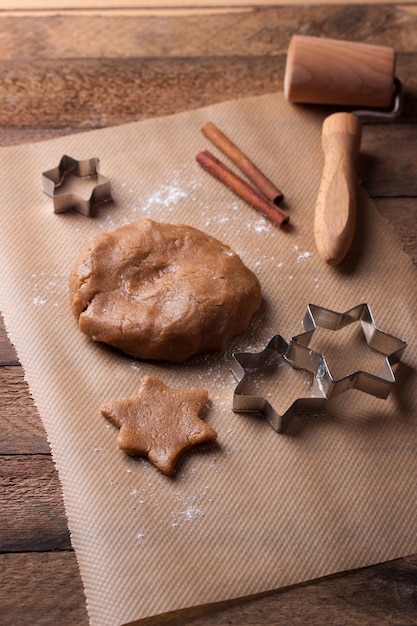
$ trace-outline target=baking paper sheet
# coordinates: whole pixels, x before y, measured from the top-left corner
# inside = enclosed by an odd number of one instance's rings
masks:
[[[391,230],[361,189],[357,235],[350,256],[342,266],[331,269],[317,256],[313,236],[313,213],[323,162],[320,140],[322,118],[315,112],[288,104],[280,94],[230,102],[183,114],[1,150],[1,259],[0,307],[46,430],[61,482],[70,531],[86,593],[88,612],[92,626],[113,626],[176,609],[243,596],[417,552],[416,354],[416,270]],[[145,217],[173,223],[186,223],[208,232],[233,247],[261,281],[265,303],[248,331],[234,340],[221,354],[198,356],[183,365],[149,364],[92,342],[79,331],[69,303],[68,275],[74,259],[93,235]],[[385,401],[352,389],[329,403],[327,415],[295,418],[285,433],[277,435],[263,419],[231,412],[235,380],[230,370],[232,350],[261,350],[277,332],[287,340],[299,332],[308,302],[342,312],[362,302],[369,303],[378,327],[409,342],[392,393]],[[100,416],[99,407],[105,402],[135,394],[143,375],[151,373],[175,388],[205,387],[211,402],[205,418],[218,432],[218,442],[195,449],[182,458],[176,479],[166,478],[145,460],[129,458],[116,447],[117,429]],[[283,190],[291,222],[287,229],[275,226],[206,173],[195,161],[195,154],[207,148],[220,156],[199,131],[207,120],[216,123]],[[75,213],[53,214],[52,200],[41,191],[41,173],[58,165],[63,153],[78,159],[99,157],[101,173],[110,179],[114,201],[99,208],[94,220]],[[341,360],[338,366],[377,367],[357,337],[357,330],[317,337]],[[279,409],[291,403],[300,385],[278,382],[263,393]],[[310,380],[302,381],[308,393]]]

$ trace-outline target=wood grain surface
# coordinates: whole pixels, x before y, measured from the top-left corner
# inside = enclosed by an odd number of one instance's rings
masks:
[[[286,51],[292,33],[342,38],[394,46],[397,52],[397,74],[406,89],[402,119],[390,124],[370,123],[364,126],[361,152],[357,166],[362,183],[416,265],[417,256],[417,5],[356,4],[352,5],[289,5],[228,11],[139,14],[135,11],[0,13],[0,139],[3,146],[12,145],[184,111],[233,98],[282,91]],[[0,561],[1,622],[10,625],[86,625],[88,621],[82,585],[65,518],[59,481],[52,461],[46,435],[24,379],[24,375],[0,317]],[[408,626],[417,624],[417,554],[397,560],[254,597],[183,611],[142,621],[142,626],[216,626],[225,624],[254,625],[320,625],[324,624]]]

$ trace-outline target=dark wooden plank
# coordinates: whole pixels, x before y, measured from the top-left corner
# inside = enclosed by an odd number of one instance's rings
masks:
[[[282,85],[284,59],[264,57],[260,58],[228,57],[230,58],[172,59],[96,59],[65,61],[40,60],[34,65],[30,60],[24,61],[0,62],[0,125],[9,128],[35,127],[40,128],[67,126],[84,129],[115,125],[130,121],[175,113],[239,97],[276,92]],[[6,145],[7,136],[3,133],[2,144]],[[8,105],[13,100],[13,108]]]
[[[13,626],[32,626],[36,625],[51,626],[87,626],[88,622],[85,604],[85,599],[78,567],[74,552],[63,552],[6,554],[0,554],[1,619],[1,623]]]
[[[49,446],[46,439],[46,434],[25,380],[22,367],[18,366],[0,367],[0,387],[2,400],[0,404],[0,429],[1,433],[0,444],[0,454],[10,455],[15,454],[49,454]]]
[[[392,226],[395,233],[399,238],[402,246],[406,253],[409,254],[415,264],[417,265],[417,211],[415,198],[378,198],[373,200],[378,210],[387,220]]]
[[[40,59],[35,64],[30,60],[0,61],[0,80],[2,87],[0,94],[0,127],[5,127],[2,136],[2,145],[7,145],[7,130],[15,128],[45,128],[70,127],[76,129],[84,129],[115,125],[127,122],[189,110],[231,99],[282,91],[285,71],[285,55],[280,56],[228,57],[116,59],[46,60]],[[399,75],[409,91],[402,119],[417,119],[417,53],[408,57]]]
[[[18,365],[19,361],[16,352],[7,335],[2,316],[0,312],[0,366],[9,365]]]
[[[417,197],[417,155],[415,147],[417,142],[417,125],[405,123],[401,124],[387,124],[368,125],[363,128],[361,148],[357,161],[357,168],[358,174],[368,193],[374,197]]]
[[[70,542],[57,473],[49,455],[10,456],[0,455],[0,509],[2,513],[0,517],[0,550],[4,552],[45,551],[70,548]]]

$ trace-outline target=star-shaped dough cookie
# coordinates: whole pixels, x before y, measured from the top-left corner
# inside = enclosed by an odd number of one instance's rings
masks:
[[[217,432],[200,418],[199,414],[208,399],[208,392],[203,389],[186,390],[182,389],[171,389],[154,376],[146,375],[143,379],[138,395],[132,398],[113,401],[101,407],[100,412],[120,429],[117,440],[118,447],[133,456],[147,456],[151,463],[165,474],[170,475],[174,474],[176,461],[183,451],[199,443],[216,440]]]

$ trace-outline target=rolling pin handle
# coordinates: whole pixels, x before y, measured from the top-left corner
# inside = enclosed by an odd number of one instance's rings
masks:
[[[361,125],[359,119],[351,113],[335,113],[327,118],[324,122],[322,132],[322,144],[324,155],[324,169],[316,204],[314,222],[314,232],[317,249],[321,257],[330,265],[338,265],[345,257],[352,243],[356,224],[357,181],[354,167],[356,156],[360,148],[361,134]]]

